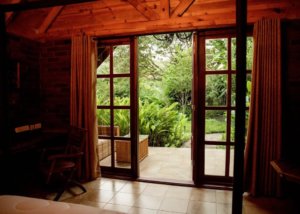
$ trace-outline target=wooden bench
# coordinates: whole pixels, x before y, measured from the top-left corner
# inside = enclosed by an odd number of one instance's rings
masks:
[[[116,140],[116,160],[119,162],[131,162],[131,142],[128,140]],[[139,161],[143,160],[147,155],[148,157],[148,135],[139,135],[139,152],[138,159]]]
[[[98,154],[99,160],[102,160],[107,157],[111,155],[111,141],[108,139],[98,139]],[[106,126],[100,125],[102,126],[98,126],[98,136],[110,136],[110,126]],[[120,136],[120,128],[117,126],[115,126],[114,129],[114,136]]]

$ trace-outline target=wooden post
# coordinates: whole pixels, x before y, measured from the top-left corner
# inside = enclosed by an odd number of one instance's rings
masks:
[[[8,115],[8,82],[7,59],[7,40],[6,29],[5,18],[5,14],[4,12],[0,12],[0,131],[1,143],[0,147],[3,148],[8,144],[9,137],[8,132],[8,122],[9,124]]]
[[[236,110],[235,133],[235,138],[236,142],[234,156],[234,174],[233,193],[232,214],[241,214],[243,207],[243,184],[244,162],[245,133],[245,111],[246,103],[245,99],[246,93],[246,41],[247,19],[247,1],[236,0],[236,24],[237,42],[236,63],[237,67],[236,82]]]

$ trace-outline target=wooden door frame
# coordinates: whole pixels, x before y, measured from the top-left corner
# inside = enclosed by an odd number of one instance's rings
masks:
[[[130,80],[130,108],[123,108],[119,106],[117,109],[129,109],[130,113],[130,137],[125,139],[131,141],[131,149],[130,147],[131,155],[131,165],[130,169],[120,168],[116,168],[114,164],[115,157],[114,156],[114,143],[111,143],[112,163],[110,167],[106,166],[101,166],[101,171],[103,176],[110,177],[114,177],[119,176],[134,179],[138,178],[138,170],[139,166],[138,159],[138,131],[137,127],[138,121],[138,102],[137,98],[138,90],[138,85],[137,78],[138,80],[137,63],[137,37],[126,37],[126,38],[99,40],[102,45],[114,46],[128,44],[130,48],[130,71],[129,76],[126,74],[113,74],[111,70],[109,74],[101,75],[97,75],[97,78],[105,77],[109,77],[111,83],[112,83],[113,77],[117,77],[128,76]],[[115,110],[113,103],[113,93],[110,96],[110,103],[111,103],[109,107],[103,106],[97,106],[97,109],[110,109],[110,111]],[[110,125],[111,133],[114,133],[114,118],[112,115]],[[112,142],[115,140],[122,139],[122,137],[116,137],[112,134],[109,138]],[[110,84],[110,90],[112,92],[113,84]],[[110,52],[110,57],[113,57],[111,53]],[[112,52],[112,50],[109,51]]]
[[[208,144],[216,145],[216,142],[205,141],[205,112],[207,109],[212,110],[219,110],[219,107],[205,107],[205,79],[206,75],[205,66],[205,40],[215,38],[229,38],[236,37],[235,29],[231,28],[225,29],[218,29],[198,31],[194,33],[194,43],[193,82],[193,125],[192,129],[193,143],[193,167],[193,179],[196,186],[211,185],[232,186],[233,181],[233,177],[229,176],[229,158],[234,158],[230,153],[230,146],[235,146],[235,143],[225,143],[230,141],[230,126],[235,124],[228,125],[231,121],[230,115],[226,115],[227,119],[226,128],[226,141],[221,144],[226,146],[226,154],[225,175],[223,176],[205,175],[205,145],[210,145]],[[211,72],[211,74],[224,74],[228,75],[227,90],[227,102],[231,102],[231,98],[228,98],[231,93],[231,78],[232,74],[236,74],[236,71],[232,73],[231,66],[231,48],[228,48],[228,70],[223,72]],[[237,109],[228,104],[221,108],[228,113],[230,111]],[[248,36],[252,36],[253,27],[249,26],[247,30]],[[231,45],[230,41],[227,43]],[[248,70],[247,73],[251,73]]]

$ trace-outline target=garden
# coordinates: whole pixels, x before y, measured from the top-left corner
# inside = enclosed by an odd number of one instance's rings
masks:
[[[192,113],[191,109],[192,95],[192,69],[193,63],[192,42],[192,38],[190,33],[174,35],[169,41],[166,34],[154,36],[152,35],[139,37],[138,42],[138,64],[139,86],[139,123],[138,125],[140,134],[145,134],[149,136],[149,146],[170,147],[181,147],[185,142],[190,140],[191,134],[191,127]],[[227,90],[227,79],[225,75],[213,75],[206,79],[206,86],[205,99],[206,105],[221,105],[226,102]],[[207,56],[208,65],[212,70],[222,68],[226,62],[219,60],[225,57],[219,57],[227,53],[227,48],[225,43],[218,40],[208,40],[212,42],[208,46],[211,52]],[[130,101],[130,95],[129,78],[115,78],[113,87],[114,93],[114,105],[129,105]],[[211,111],[206,119],[205,134],[218,133],[225,134],[226,126],[224,111]],[[129,45],[121,45],[114,48],[114,73],[129,73]],[[118,109],[114,111],[114,125],[120,127],[120,135],[125,135],[130,133],[130,115],[128,109]],[[98,78],[97,85],[97,104],[110,106],[110,83],[108,78]],[[98,124],[105,125],[110,125],[110,109],[98,109],[97,113],[98,119]],[[108,56],[97,69],[97,74],[105,74],[109,73],[110,60]],[[249,97],[251,82],[251,78],[248,78],[247,88]],[[235,87],[235,78],[232,81],[232,87]],[[253,40],[247,40],[251,46]],[[235,50],[235,44],[233,44],[233,53]],[[235,92],[230,95],[235,98]]]

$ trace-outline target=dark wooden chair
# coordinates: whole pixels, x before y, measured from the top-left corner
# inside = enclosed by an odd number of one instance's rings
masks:
[[[81,128],[76,127],[72,127],[69,128],[66,145],[62,147],[51,147],[43,149],[41,160],[41,170],[46,178],[46,184],[50,184],[53,177],[58,176],[61,178],[63,178],[58,192],[54,199],[56,202],[60,198],[64,191],[71,187],[75,185],[79,187],[84,193],[86,190],[82,184],[75,180],[76,172],[81,169],[81,159],[84,154],[84,150],[86,134],[86,130]]]

